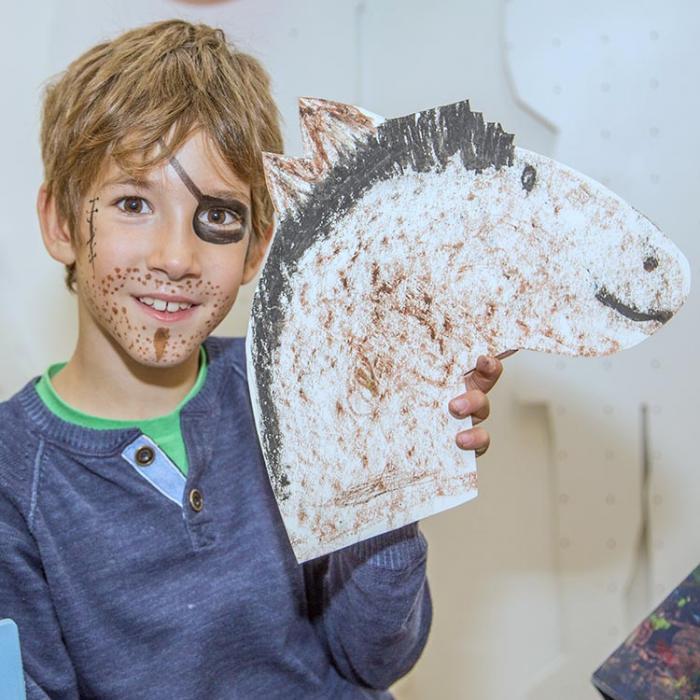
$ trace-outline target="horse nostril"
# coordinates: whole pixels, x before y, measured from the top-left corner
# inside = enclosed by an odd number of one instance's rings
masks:
[[[658,267],[658,260],[654,257],[650,256],[645,259],[643,264],[645,271],[650,272]]]

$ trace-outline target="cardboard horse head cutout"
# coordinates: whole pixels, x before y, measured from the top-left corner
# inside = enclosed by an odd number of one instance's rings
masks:
[[[348,105],[306,98],[299,103],[307,159],[294,159],[265,153],[266,179],[278,213],[278,227],[256,291],[248,340],[249,381],[259,435],[270,477],[296,557],[303,561],[467,501],[477,493],[474,454],[461,452],[453,440],[457,425],[447,410],[448,400],[464,389],[463,374],[475,366],[478,355],[525,349],[572,355],[606,355],[637,344],[663,326],[682,305],[689,291],[689,264],[680,252],[650,221],[600,184],[543,156],[513,146],[513,137],[462,102],[388,120]]]

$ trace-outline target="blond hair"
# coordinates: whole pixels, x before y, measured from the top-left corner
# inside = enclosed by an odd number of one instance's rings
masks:
[[[253,235],[260,237],[272,222],[273,206],[265,185],[260,151],[282,152],[279,112],[271,96],[269,77],[257,59],[230,46],[222,30],[199,24],[195,25],[181,20],[167,20],[131,30],[84,53],[46,87],[42,109],[41,142],[45,184],[49,195],[55,198],[58,214],[68,227],[74,244],[78,244],[78,226],[81,204],[109,156],[122,170],[137,177],[177,151],[195,127],[203,128],[231,169],[251,186]],[[66,268],[66,285],[74,292],[75,265]],[[160,141],[166,149],[155,147]]]

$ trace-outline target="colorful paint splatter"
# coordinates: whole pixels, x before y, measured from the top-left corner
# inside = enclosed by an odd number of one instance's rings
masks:
[[[698,566],[628,638],[605,662],[593,675],[593,683],[607,700],[700,700],[700,566]]]

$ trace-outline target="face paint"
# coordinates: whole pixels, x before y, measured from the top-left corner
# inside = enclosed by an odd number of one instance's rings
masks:
[[[142,267],[116,267],[104,269],[105,263],[112,258],[108,242],[103,239],[111,233],[106,226],[101,231],[101,255],[95,260],[95,271],[91,275],[85,254],[77,278],[80,297],[90,311],[90,315],[140,363],[174,364],[191,355],[230,310],[234,298],[213,281],[202,279],[189,279],[177,282],[163,281],[158,283],[156,292],[153,291],[154,279],[151,272]],[[186,297],[193,299],[197,306],[197,319],[167,326],[143,315],[138,298],[147,296],[157,292],[160,296]]]
[[[163,356],[170,334],[170,329],[161,327],[156,330],[153,341],[156,358],[157,362],[161,360]]]
[[[187,188],[198,201],[198,206],[193,219],[193,229],[197,236],[206,242],[217,244],[227,244],[241,241],[250,228],[250,213],[248,207],[237,199],[225,199],[203,194],[189,176],[177,159],[173,155],[169,162]]]
[[[118,165],[111,160],[104,173],[102,186],[82,201],[79,236],[81,244],[76,256],[76,283],[81,311],[80,342],[85,344],[86,352],[94,352],[97,345],[107,354],[115,345],[139,364],[164,367],[174,366],[193,356],[201,343],[227,315],[236,298],[246,270],[247,251],[245,245],[201,245],[200,240],[227,243],[242,239],[250,230],[249,184],[240,178],[212,149],[211,143],[199,132],[188,139],[177,154],[177,165],[172,165],[167,159],[148,173],[144,185],[129,179]],[[129,209],[122,201],[131,197],[144,200],[149,205]],[[194,209],[195,221],[203,222],[195,240],[188,232]],[[175,221],[184,228],[183,235],[171,235],[170,228]],[[204,194],[191,182],[190,173],[209,194]],[[97,256],[97,229],[99,225],[99,251]],[[179,212],[185,211],[184,219],[178,221]],[[198,202],[192,207],[191,195]]]
[[[99,197],[95,197],[89,200],[90,208],[87,221],[89,228],[89,237],[88,241],[89,251],[88,261],[93,265],[93,272],[94,270],[94,261],[96,254],[94,249],[95,237],[95,215],[98,211],[96,204],[99,200]]]

